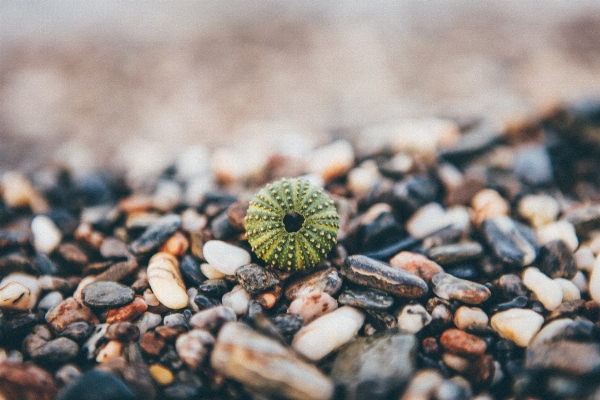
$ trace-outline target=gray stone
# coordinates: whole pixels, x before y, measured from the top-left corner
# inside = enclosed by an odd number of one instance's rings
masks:
[[[339,304],[352,306],[365,309],[384,311],[388,309],[392,306],[394,301],[393,297],[386,294],[386,293],[375,290],[365,289],[347,289],[339,295],[338,300]]]
[[[144,231],[142,235],[130,244],[130,250],[136,255],[144,254],[156,249],[180,228],[182,223],[181,218],[177,215],[171,213],[160,218]]]
[[[51,363],[68,361],[74,358],[77,354],[79,350],[79,346],[73,341],[67,338],[61,337],[44,344],[32,350],[30,354],[31,358],[38,362],[49,362]]]
[[[95,281],[84,287],[82,293],[84,303],[91,307],[119,307],[127,304],[133,301],[135,294],[133,290],[129,287],[116,282],[106,281]]]
[[[235,277],[238,282],[249,294],[254,295],[263,292],[279,283],[279,280],[276,274],[269,270],[256,264],[252,263],[238,268],[235,273]]]
[[[393,393],[397,399],[398,390],[409,380],[416,368],[416,358],[418,343],[414,335],[406,334],[386,334],[378,337],[361,337],[340,350],[333,364],[331,375],[336,383],[342,385],[345,390],[345,399],[391,398]]]
[[[526,266],[532,263],[537,256],[539,250],[536,237],[534,231],[530,228],[522,224],[515,221],[506,215],[485,220],[482,223],[482,229],[486,240],[492,249],[495,255],[503,262],[513,266],[522,267]]]
[[[478,242],[463,242],[465,243],[460,243],[437,246],[430,249],[427,256],[434,261],[442,265],[479,258],[483,253],[483,247]]]
[[[485,301],[491,296],[490,290],[484,285],[474,282],[458,278],[446,273],[442,273],[434,276],[432,280],[434,293],[441,298],[448,300],[457,300],[469,304],[479,304]]]

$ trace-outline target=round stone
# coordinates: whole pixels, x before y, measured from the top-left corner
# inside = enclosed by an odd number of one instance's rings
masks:
[[[205,260],[214,268],[223,274],[228,275],[234,275],[236,270],[243,265],[249,264],[251,260],[250,254],[245,250],[241,248],[219,240],[210,240],[205,243],[202,250]]]
[[[82,292],[84,303],[91,307],[119,307],[128,304],[133,301],[135,294],[133,290],[129,287],[116,282],[106,281],[97,281],[91,283],[84,288]]]
[[[506,311],[500,312],[492,316],[490,321],[493,329],[503,338],[513,341],[517,346],[526,347],[537,333],[538,333],[544,322],[544,317],[534,311],[527,309],[512,308]]]

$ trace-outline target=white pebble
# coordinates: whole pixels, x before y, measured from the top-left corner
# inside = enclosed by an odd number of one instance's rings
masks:
[[[531,226],[537,228],[548,224],[555,221],[560,211],[560,205],[552,196],[541,194],[537,195],[528,195],[523,197],[518,203],[517,210],[520,216],[528,220]]]
[[[458,372],[464,372],[468,368],[470,364],[469,360],[463,357],[450,353],[444,353],[442,356],[442,361],[449,367],[454,370]]]
[[[432,317],[421,304],[409,304],[402,308],[397,317],[398,328],[409,333],[414,334],[421,330],[425,326],[431,323]]]
[[[235,285],[231,291],[224,294],[222,298],[222,305],[229,308],[233,309],[236,315],[240,315],[244,314],[247,310],[249,305],[250,297],[249,293],[245,291],[241,285]]]
[[[161,315],[146,311],[139,317],[135,323],[139,329],[140,335],[157,326],[163,321]]]
[[[406,223],[406,228],[410,235],[416,238],[422,238],[444,227],[451,225],[457,229],[466,231],[470,225],[470,216],[466,207],[460,206],[453,207],[446,210],[438,203],[433,202],[425,205],[415,212]]]
[[[464,330],[470,325],[488,326],[489,319],[486,313],[482,309],[477,307],[473,307],[461,306],[455,311],[454,318],[454,323],[458,329]]]
[[[554,281],[558,283],[562,289],[563,297],[563,302],[568,302],[581,299],[581,295],[580,291],[576,285],[572,281],[562,278],[555,278]]]
[[[60,243],[62,239],[62,233],[50,218],[44,215],[38,215],[31,220],[31,230],[33,237],[34,246],[37,252],[52,253]]]
[[[247,251],[241,248],[219,240],[210,240],[204,244],[202,253],[205,259],[213,268],[226,275],[234,275],[238,267],[250,263],[251,257]]]
[[[471,203],[474,213],[474,221],[476,225],[480,225],[485,220],[497,217],[509,215],[510,207],[507,201],[496,191],[492,189],[482,189],[472,198]]]
[[[143,295],[144,299],[148,305],[152,307],[160,305],[160,301],[158,299],[154,294],[150,288],[149,288],[144,291]]]
[[[596,260],[592,271],[590,277],[589,282],[588,291],[592,299],[598,303],[600,303],[600,255]]]
[[[577,287],[581,294],[582,293],[587,293],[589,284],[586,276],[582,271],[578,271],[575,275],[571,280],[572,283]]]
[[[492,328],[503,338],[513,341],[517,346],[526,347],[537,333],[540,329],[544,322],[544,317],[532,310],[526,309],[513,308],[493,315],[490,320]]]
[[[595,261],[595,256],[593,252],[590,247],[582,245],[578,249],[574,254],[576,265],[579,270],[583,271],[592,272]]]
[[[17,282],[11,282],[0,288],[0,308],[7,310],[24,310],[28,309],[30,302],[30,292],[28,288],[22,284]]]
[[[344,306],[332,312],[324,315],[298,331],[295,335],[291,346],[299,353],[311,360],[316,361],[321,359],[353,338],[361,328],[365,318],[364,313],[355,308],[348,306]]]
[[[337,300],[327,293],[321,292],[310,292],[302,296],[297,296],[290,304],[287,310],[288,313],[299,314],[303,319],[303,324],[306,325],[321,316],[338,308]]]
[[[226,275],[222,273],[218,270],[208,263],[203,263],[200,265],[200,269],[203,275],[208,279],[219,279],[225,277]]]
[[[529,289],[534,292],[538,299],[547,310],[552,311],[556,309],[562,302],[563,298],[562,289],[560,285],[543,273],[536,267],[529,267],[524,272],[522,278],[523,284]]]
[[[348,173],[347,182],[348,187],[355,197],[359,197],[366,196],[380,177],[377,166],[374,161],[367,161],[362,163],[359,167],[353,169]]]
[[[552,321],[544,326],[535,336],[530,343],[531,346],[541,345],[552,342],[559,336],[564,333],[565,330],[569,325],[573,324],[573,320],[566,318],[562,318],[557,320]]]
[[[539,245],[543,245],[551,241],[561,239],[569,246],[572,251],[575,251],[579,245],[579,241],[576,234],[573,224],[565,220],[561,220],[538,228],[536,232]]]
[[[148,282],[153,293],[160,302],[167,307],[173,309],[178,309],[186,307],[189,301],[186,288],[180,273],[178,260],[170,254],[165,252],[157,252],[148,262],[147,272]]]
[[[457,125],[452,121],[447,119],[431,118],[425,118],[423,119],[406,119],[399,122],[395,125],[390,133],[390,142],[393,148],[396,152],[403,151],[413,151],[429,153],[435,153],[438,149],[449,147],[457,141],[460,136],[460,131]]]
[[[38,278],[34,276],[22,273],[15,272],[10,274],[3,278],[0,284],[0,289],[6,286],[12,282],[16,282],[26,287],[29,291],[29,303],[26,307],[26,309],[32,310],[38,302],[41,291],[41,288],[38,281]]]
[[[3,174],[0,183],[0,191],[5,204],[9,207],[13,208],[26,207],[30,207],[34,213],[40,214],[48,211],[49,207],[46,201],[34,188],[29,180],[20,173],[11,171]]]
[[[308,172],[321,176],[326,183],[347,173],[354,165],[355,156],[353,147],[347,140],[338,140],[327,145],[314,150],[311,154],[308,155],[306,165]]]

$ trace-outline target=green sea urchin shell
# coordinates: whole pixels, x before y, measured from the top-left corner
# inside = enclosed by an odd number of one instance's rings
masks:
[[[328,253],[336,242],[339,225],[339,218],[334,203],[322,189],[314,186],[304,179],[284,179],[264,186],[250,202],[245,219],[247,236],[252,249],[259,257],[275,267],[285,270],[300,270],[314,266]]]

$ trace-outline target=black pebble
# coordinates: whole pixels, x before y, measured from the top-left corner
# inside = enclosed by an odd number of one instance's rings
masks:
[[[58,400],[79,400],[83,399],[90,400],[137,400],[136,396],[122,381],[115,377],[100,371],[92,370],[82,375],[64,389],[59,395]]]

